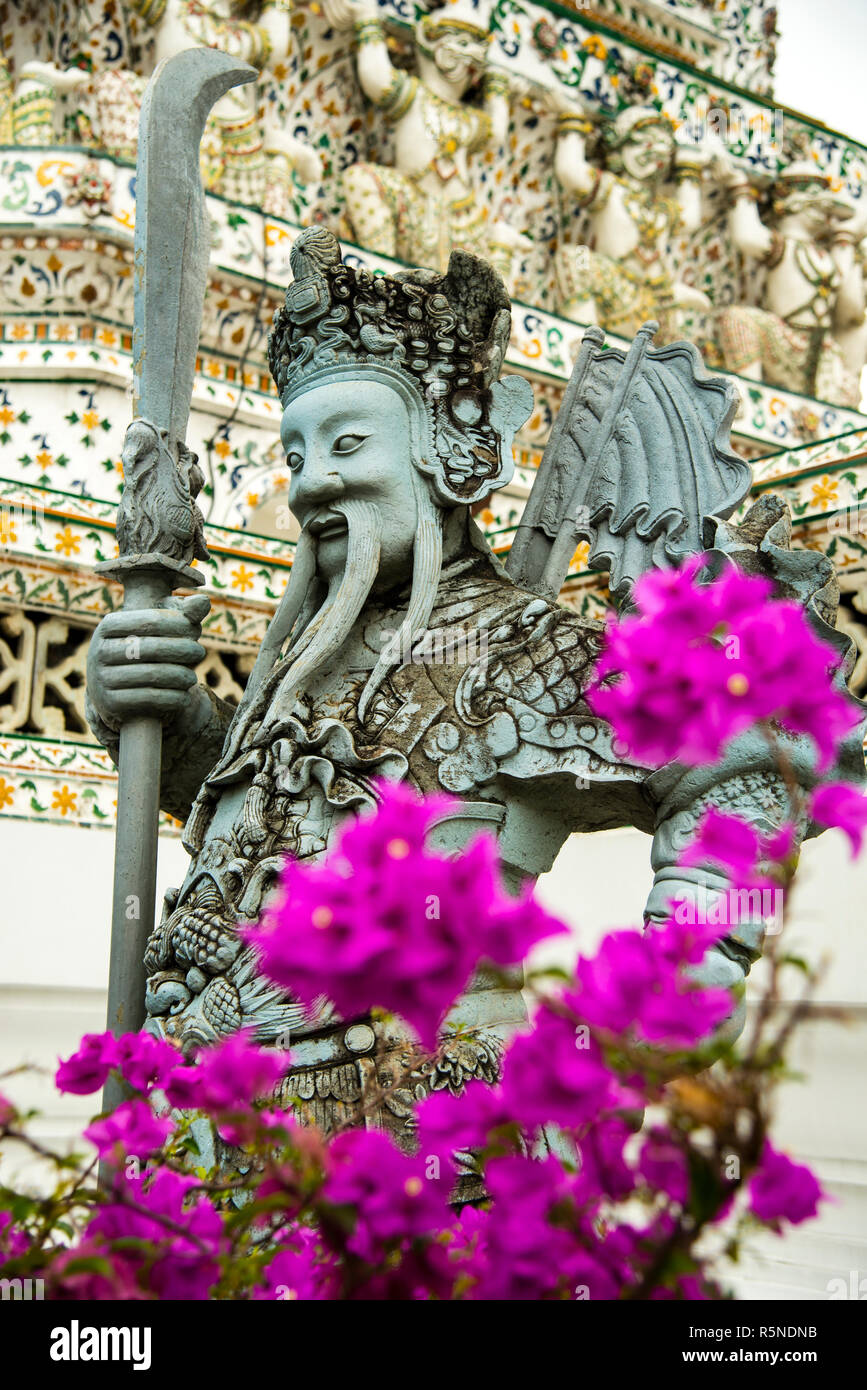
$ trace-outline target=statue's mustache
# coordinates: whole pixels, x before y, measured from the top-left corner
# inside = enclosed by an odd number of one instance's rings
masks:
[[[382,518],[379,508],[372,502],[347,497],[331,504],[329,510],[345,520],[347,532],[347,558],[342,574],[331,583],[325,602],[293,643],[289,653],[290,663],[262,726],[262,733],[291,709],[309,681],[327,662],[345,641],[364,606],[378,573],[381,549]],[[313,578],[310,565],[311,543],[315,538],[306,527],[298,544],[306,558],[304,579],[309,584]],[[300,612],[299,595],[295,595],[290,607]]]

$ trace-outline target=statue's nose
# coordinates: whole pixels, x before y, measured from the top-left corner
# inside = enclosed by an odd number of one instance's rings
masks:
[[[344,479],[330,460],[318,459],[314,456],[307,459],[298,477],[294,501],[304,507],[321,505],[342,496],[345,490]]]

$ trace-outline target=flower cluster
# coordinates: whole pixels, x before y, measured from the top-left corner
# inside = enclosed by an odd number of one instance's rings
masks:
[[[327,861],[311,867],[287,859],[281,879],[279,902],[268,911],[262,924],[242,934],[261,954],[261,968],[272,979],[310,1004],[325,994],[344,1017],[362,1016],[375,1006],[395,1012],[415,1029],[424,1045],[434,1047],[438,1026],[481,959],[505,967],[520,963],[538,940],[566,930],[530,897],[508,898],[498,880],[495,843],[488,836],[479,836],[463,854],[453,859],[430,851],[425,841],[432,824],[453,804],[445,797],[418,798],[408,787],[383,783],[379,788],[381,804],[375,817],[363,817],[344,830]]]
[[[731,1250],[746,1220],[779,1231],[814,1216],[824,1195],[811,1171],[775,1149],[767,1133],[768,1104],[785,1035],[756,1038],[744,1059],[721,1030],[736,1003],[730,990],[702,982],[701,969],[725,928],[671,920],[609,932],[565,982],[554,971],[537,991],[533,1016],[508,1041],[498,1082],[423,1094],[420,1073],[369,1083],[361,1102],[372,1123],[326,1135],[277,1104],[275,1092],[292,1059],[237,1033],[188,1062],[172,1045],[149,1035],[89,1034],[56,1071],[58,1089],[82,1096],[99,1092],[113,1073],[129,1096],[84,1131],[104,1167],[99,1195],[61,1159],[58,1191],[45,1200],[0,1188],[0,1272],[45,1278],[50,1297],[70,1299],[704,1299],[722,1293],[700,1245],[707,1226],[732,1226]],[[382,783],[378,811],[348,826],[324,864],[286,863],[276,904],[245,934],[270,978],[309,1004],[324,996],[347,1018],[397,1013],[433,1054],[441,1022],[476,970],[515,966],[539,940],[565,930],[527,894],[511,899],[500,885],[492,841],[482,837],[453,859],[430,849],[430,830],[451,803]],[[795,605],[768,601],[767,585],[729,571],[718,583],[699,585],[697,562],[640,582],[637,614],[611,626],[594,701],[638,757],[652,761],[714,759],[728,740],[759,720],[811,734],[826,765],[854,721],[853,707],[832,684],[833,655],[815,638]],[[840,827],[857,853],[867,829],[867,803],[854,785],[830,782],[792,806],[790,821],[770,834],[710,806],[679,864],[707,867],[738,885],[789,876],[799,834],[809,822]],[[375,1126],[393,1097],[417,1101],[409,1153]],[[0,1134],[27,1141],[14,1102],[0,1095]],[[228,1151],[208,1162],[198,1139],[209,1124]],[[776,1027],[768,1009],[760,1026]]]
[[[635,585],[636,614],[609,623],[606,645],[597,667],[598,684],[588,698],[596,711],[611,722],[634,756],[655,765],[676,759],[691,764],[716,761],[728,741],[760,721],[774,720],[787,729],[811,736],[818,750],[820,767],[828,767],[841,741],[861,718],[854,703],[832,686],[830,676],[838,664],[837,654],[814,634],[802,609],[796,602],[771,599],[771,583],[731,568],[713,583],[700,583],[701,557],[693,557],[677,570],[649,572]]]

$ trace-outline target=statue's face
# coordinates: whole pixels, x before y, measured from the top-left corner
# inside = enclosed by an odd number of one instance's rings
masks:
[[[845,221],[851,214],[851,209],[846,207],[827,187],[824,183],[817,181],[815,185],[792,193],[783,202],[781,212],[784,217],[796,218],[805,229],[817,237],[827,236],[838,222]]]
[[[317,570],[327,582],[346,570],[348,523],[334,508],[334,504],[349,498],[375,503],[381,518],[381,553],[378,586],[390,585],[410,576],[418,510],[414,494],[410,422],[407,406],[395,390],[379,381],[355,379],[314,387],[290,403],[282,417],[281,438],[291,472],[289,505],[303,531],[307,527],[317,544]]]
[[[622,148],[621,155],[625,172],[636,179],[657,179],[663,176],[670,166],[673,155],[673,140],[669,131],[661,126],[651,125],[635,131]]]
[[[486,45],[469,34],[457,31],[441,39],[436,45],[434,52],[434,60],[441,73],[462,95],[472,83],[478,79],[484,69],[487,55]]]

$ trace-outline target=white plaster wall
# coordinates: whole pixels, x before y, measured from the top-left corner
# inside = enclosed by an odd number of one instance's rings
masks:
[[[757,1239],[731,1279],[741,1298],[827,1298],[830,1280],[841,1279],[867,1295],[867,1115],[863,1060],[867,1046],[867,860],[851,865],[843,837],[832,832],[805,847],[788,939],[790,949],[817,961],[827,955],[829,962],[810,1021],[802,1028],[790,1060],[805,1079],[781,1087],[776,1128],[777,1141],[795,1156],[810,1161],[835,1199],[817,1222],[783,1240]],[[29,1061],[43,1071],[4,1078],[0,1086],[17,1099],[42,1110],[33,1133],[50,1144],[68,1145],[90,1114],[90,1098],[58,1097],[49,1078],[58,1058],[71,1050],[83,1032],[104,1028],[113,838],[110,832],[6,820],[2,822],[3,914],[0,924],[0,1073]],[[544,902],[575,928],[564,952],[589,951],[607,927],[638,924],[650,882],[649,841],[637,832],[622,830],[571,839],[540,887]],[[183,878],[186,857],[178,839],[165,839],[160,846],[159,891]],[[828,1007],[845,1006],[849,1021],[844,1026],[825,1017]],[[9,1153],[3,1176],[26,1166],[24,1157]]]

